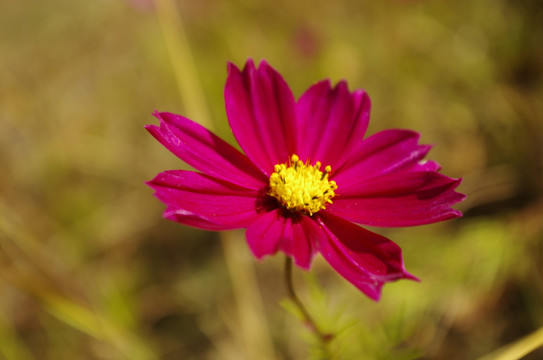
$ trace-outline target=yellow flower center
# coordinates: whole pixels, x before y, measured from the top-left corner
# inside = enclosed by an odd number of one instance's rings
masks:
[[[334,191],[337,187],[335,181],[329,181],[328,176],[331,171],[331,166],[326,166],[323,173],[320,169],[321,163],[316,161],[315,165],[310,165],[309,161],[304,164],[296,154],[292,155],[288,164],[277,164],[274,168],[275,172],[270,175],[269,182],[270,190],[269,194],[274,197],[287,209],[293,212],[298,212],[307,215],[312,215],[320,210],[325,209],[326,203],[332,203],[332,199],[335,195]]]

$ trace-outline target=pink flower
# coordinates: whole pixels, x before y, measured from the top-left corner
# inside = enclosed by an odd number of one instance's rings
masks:
[[[164,146],[199,172],[174,170],[161,173],[148,183],[155,191],[155,196],[167,205],[163,217],[183,224],[209,230],[245,228],[249,247],[258,259],[281,251],[292,258],[299,267],[309,269],[313,257],[318,251],[336,271],[372,299],[378,300],[384,283],[404,278],[417,280],[405,270],[400,247],[393,242],[352,223],[384,227],[412,226],[431,223],[462,216],[450,206],[464,199],[464,195],[454,191],[462,180],[447,177],[437,172],[440,168],[436,162],[423,160],[432,146],[418,144],[419,134],[408,130],[386,130],[364,138],[369,121],[370,99],[364,90],[349,91],[346,82],[341,80],[333,89],[327,79],[310,87],[297,102],[282,76],[263,60],[257,69],[252,60],[248,60],[242,72],[234,64],[228,64],[228,76],[225,89],[226,112],[234,135],[245,155],[203,127],[184,117],[169,113],[155,113],[161,126],[149,125],[145,128]]]

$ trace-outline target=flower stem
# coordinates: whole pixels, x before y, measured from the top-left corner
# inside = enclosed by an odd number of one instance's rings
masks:
[[[305,323],[316,336],[322,347],[322,348],[326,355],[326,359],[331,359],[330,353],[328,347],[328,342],[333,338],[333,334],[325,333],[321,331],[306,308],[301,301],[297,295],[294,289],[292,273],[292,258],[286,256],[285,267],[285,277],[288,295],[290,299],[298,309],[302,315]]]
[[[159,24],[161,28],[167,51],[170,58],[180,95],[183,108],[186,116],[197,121],[208,129],[212,129],[213,126],[202,88],[201,82],[198,77],[198,70],[196,61],[188,39],[177,2],[173,0],[155,0],[154,2]]]
[[[540,347],[543,346],[543,327],[530,334],[483,357],[478,360],[511,360],[523,358],[526,355]]]

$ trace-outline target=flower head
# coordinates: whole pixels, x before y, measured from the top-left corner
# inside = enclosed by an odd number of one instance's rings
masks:
[[[314,84],[296,101],[282,76],[263,60],[257,68],[249,59],[242,71],[229,63],[225,94],[226,112],[233,133],[244,153],[239,151],[203,127],[184,117],[169,113],[155,113],[161,126],[149,125],[145,128],[168,149],[199,172],[174,170],[161,173],[148,183],[155,191],[155,195],[168,206],[163,216],[173,221],[208,230],[246,228],[246,238],[253,253],[258,259],[281,251],[293,258],[297,266],[308,269],[315,254],[319,252],[337,272],[374,300],[378,300],[384,283],[404,278],[417,279],[405,270],[400,247],[386,238],[354,224],[388,227],[421,225],[458,217],[462,214],[450,206],[464,199],[464,195],[454,191],[462,180],[447,177],[437,172],[440,168],[436,162],[423,160],[432,146],[418,144],[420,134],[407,130],[385,130],[365,138],[369,119],[370,99],[364,90],[349,91],[345,80],[332,87],[328,79]]]

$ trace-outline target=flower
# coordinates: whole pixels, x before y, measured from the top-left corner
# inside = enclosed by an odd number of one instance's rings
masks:
[[[352,94],[344,80],[332,88],[329,79],[319,82],[310,87],[297,101],[281,75],[263,60],[257,68],[249,59],[242,71],[229,62],[225,93],[226,113],[233,133],[244,153],[239,151],[202,126],[182,116],[164,112],[154,114],[160,121],[160,126],[147,125],[146,129],[165,147],[199,172],[176,170],[162,172],[147,184],[155,190],[155,196],[168,206],[163,217],[183,224],[209,230],[245,228],[248,245],[258,259],[282,251],[303,269],[308,269],[315,254],[319,252],[338,273],[372,299],[379,300],[384,283],[404,278],[418,280],[405,270],[400,247],[389,239],[354,224],[389,227],[421,225],[458,217],[463,214],[450,207],[466,196],[454,191],[461,181],[436,172],[441,168],[435,161],[423,161],[431,146],[418,144],[420,134],[414,131],[394,129],[382,131],[365,138],[369,120],[370,99],[364,90],[355,90]]]

